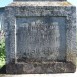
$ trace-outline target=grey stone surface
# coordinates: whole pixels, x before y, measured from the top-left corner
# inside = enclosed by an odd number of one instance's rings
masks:
[[[75,72],[76,68],[76,8],[69,3],[67,2],[51,2],[47,1],[49,2],[14,2],[5,8],[5,29],[6,35],[5,33],[6,39],[6,55],[7,73],[13,73],[11,74],[18,73],[56,73],[71,72]],[[42,52],[44,51],[45,53]],[[26,53],[25,55],[23,54]]]
[[[12,0],[15,1],[68,1],[66,0]]]
[[[66,28],[65,21],[66,23],[65,17],[60,17],[56,16],[58,17],[54,16],[56,17],[48,16],[40,16],[38,17],[18,17],[16,18],[17,32],[17,51],[16,55],[17,53],[17,58],[21,60],[21,61],[25,61],[25,62],[29,60],[32,60],[33,58],[33,61],[58,61],[56,60],[62,61],[64,60],[65,62],[66,55],[65,57],[66,51],[66,36],[65,31],[66,33]]]

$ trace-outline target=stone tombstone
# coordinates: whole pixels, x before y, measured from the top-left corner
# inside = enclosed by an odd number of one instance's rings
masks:
[[[24,0],[14,0],[13,3],[12,3],[5,7],[5,26],[6,52],[6,73],[15,74],[35,74],[54,73],[68,73],[75,72],[76,68],[76,10],[75,6],[71,5],[70,3],[65,0],[41,0],[36,1],[32,0],[30,1]]]

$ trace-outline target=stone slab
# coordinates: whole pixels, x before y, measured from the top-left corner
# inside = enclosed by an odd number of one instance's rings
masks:
[[[36,63],[32,62],[34,63],[20,64],[9,63],[6,68],[8,68],[6,72],[8,73],[6,74],[48,74],[55,73],[53,74],[60,73],[74,73],[76,70],[76,66],[74,65],[70,62],[44,62],[40,63],[38,62]]]
[[[12,0],[15,1],[68,1],[66,0]]]
[[[6,66],[7,72],[7,73],[14,74],[23,73],[27,74],[30,73],[34,74],[32,73],[62,73],[66,72],[70,73],[71,72],[75,72],[76,68],[76,7],[71,5],[69,2],[39,2],[13,2],[13,3],[5,8],[5,31],[6,47],[6,60],[7,68]],[[47,62],[49,61],[43,61],[39,62],[39,61],[32,62],[30,61],[31,59],[27,62],[24,62],[26,63],[20,61],[19,63],[17,60],[17,55],[20,56],[17,54],[15,53],[18,53],[17,48],[18,45],[16,44],[18,43],[16,38],[18,34],[17,33],[17,29],[22,29],[22,28],[21,25],[23,24],[21,23],[27,22],[27,24],[30,19],[31,22],[32,20],[37,21],[37,19],[41,20],[41,22],[44,22],[45,20],[44,16],[45,17],[49,17],[49,19],[54,19],[59,22],[63,20],[63,21],[63,25],[64,23],[65,24],[66,23],[66,33],[65,30],[63,32],[62,29],[63,27],[63,30],[65,26],[60,27],[62,32],[63,33],[64,33],[65,36],[66,34],[66,61],[53,61]],[[59,19],[60,21],[57,20],[57,18],[56,19],[54,18],[56,17],[60,17],[63,19]],[[48,32],[50,30],[46,28]],[[19,31],[23,31],[25,30],[21,30]],[[27,35],[26,31],[25,34]],[[58,24],[61,24],[62,22],[60,23]],[[65,20],[65,19],[66,17],[66,21]],[[26,29],[28,28],[23,28]],[[20,38],[19,39],[21,42]],[[30,42],[32,43],[31,40]],[[29,19],[27,18],[29,17]],[[47,22],[49,22],[48,20]],[[65,23],[64,22],[65,21],[66,22]],[[21,27],[21,28],[18,28],[20,27]],[[35,36],[34,34],[33,36]],[[64,35],[63,37],[65,37]],[[23,39],[22,41],[24,41]],[[29,42],[29,40],[27,41]],[[29,45],[29,43],[27,44]],[[35,29],[36,31],[36,28]],[[33,29],[32,30],[33,32]],[[21,33],[22,35],[22,32]],[[54,38],[54,35],[53,36]],[[38,55],[37,56],[38,58]]]
[[[38,6],[36,7],[41,6],[72,6],[72,4],[68,2],[64,1],[65,2],[53,2],[47,1],[41,2],[43,1],[38,2],[34,1],[31,1],[27,2],[14,2],[8,5],[9,6]]]
[[[16,18],[17,32],[17,51],[16,55],[19,62],[26,62],[30,61],[28,62],[32,61],[30,62],[45,61],[65,61],[66,57],[65,55],[66,53],[66,33],[65,35],[66,31],[66,24],[65,26],[66,18],[64,17],[60,17],[56,16],[58,17],[46,16],[38,16],[40,17],[35,16],[33,17],[18,17]]]

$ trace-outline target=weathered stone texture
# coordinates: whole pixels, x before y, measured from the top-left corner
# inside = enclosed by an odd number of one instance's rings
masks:
[[[42,74],[46,73],[44,74],[58,73],[65,73],[69,72],[72,73],[76,71],[75,67],[76,69],[76,66],[70,62],[49,62],[51,63],[47,62],[41,62],[43,63],[36,62],[38,63],[31,63],[23,64],[19,64],[9,63],[7,66],[8,69],[5,71],[9,74]]]
[[[12,0],[15,1],[68,1],[66,0]]]
[[[76,8],[69,3],[67,2],[49,2],[51,3],[43,2],[13,2],[13,3],[5,8],[5,20],[6,44],[6,52],[7,58],[6,56],[7,66],[7,73],[50,73],[75,72],[76,66]],[[36,54],[34,51],[36,51],[39,50]],[[43,52],[43,48],[45,52],[44,54]],[[55,51],[56,53],[56,55],[55,56]],[[27,53],[24,55],[22,54]],[[35,47],[36,50],[34,50]],[[48,60],[49,58],[50,60],[50,61]],[[50,54],[52,53],[53,55]],[[59,55],[57,54],[58,53],[59,53]]]
[[[65,35],[66,30],[65,30],[66,28],[65,21],[66,23],[65,19],[67,18],[63,17],[58,17],[54,16],[56,17],[48,16],[40,16],[38,17],[18,17],[16,18],[17,32],[17,52],[16,54],[17,58],[21,60],[21,61],[25,61],[26,62],[31,60],[32,61],[65,61],[66,55],[65,57],[66,51],[66,33]]]

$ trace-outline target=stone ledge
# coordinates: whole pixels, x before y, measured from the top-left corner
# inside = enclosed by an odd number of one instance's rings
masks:
[[[5,67],[9,69],[6,70],[7,74],[43,74],[48,73],[46,74],[53,73],[72,73],[76,71],[76,66],[70,62],[54,62],[50,63],[38,63],[32,64],[34,63],[19,64],[10,63]],[[18,69],[19,69],[19,70],[18,71]]]
[[[38,2],[40,1],[31,1],[27,2],[14,2],[7,6],[72,6],[72,4],[66,1],[60,2],[59,1],[55,2],[45,1],[44,2],[42,1]]]
[[[15,1],[68,1],[66,0],[12,0]]]

